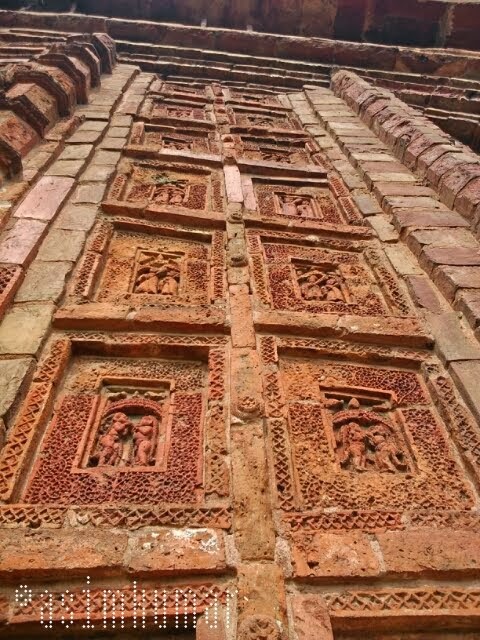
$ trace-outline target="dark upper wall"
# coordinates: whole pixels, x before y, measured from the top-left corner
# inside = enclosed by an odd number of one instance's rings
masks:
[[[402,45],[451,47],[480,50],[480,0],[75,0],[2,0],[2,7],[16,9],[24,7],[34,10],[71,11],[104,16],[178,22],[185,24],[200,25],[204,19],[208,26],[255,30],[283,34],[326,37],[345,40]]]

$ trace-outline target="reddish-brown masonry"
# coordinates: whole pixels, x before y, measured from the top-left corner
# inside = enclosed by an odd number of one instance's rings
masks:
[[[76,6],[26,6],[18,0],[0,14],[0,637],[10,638],[175,638],[205,640],[470,640],[480,637],[480,163],[475,151],[480,143],[480,69],[470,22],[479,21],[476,4],[441,1],[393,3],[335,1],[270,3],[270,11],[237,1],[187,10],[188,2],[170,2],[168,15],[154,2],[120,3],[79,1]]]

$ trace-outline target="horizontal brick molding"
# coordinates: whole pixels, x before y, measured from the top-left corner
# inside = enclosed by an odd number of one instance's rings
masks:
[[[72,36],[66,42],[49,45],[40,53],[36,53],[28,60],[7,65],[3,71],[3,89],[0,93],[0,185],[3,178],[13,177],[22,170],[22,159],[47,133],[59,119],[71,115],[77,104],[87,104],[90,88],[99,85],[101,73],[111,73],[116,59],[116,51],[114,42],[107,34],[99,33],[91,36]]]
[[[341,70],[333,74],[331,83],[334,93],[348,104],[384,143],[388,145],[399,160],[423,178],[437,191],[442,202],[462,214],[469,222],[472,229],[478,234],[480,218],[480,162],[477,155],[450,137],[417,110],[396,97],[390,91],[373,86],[352,72]]]

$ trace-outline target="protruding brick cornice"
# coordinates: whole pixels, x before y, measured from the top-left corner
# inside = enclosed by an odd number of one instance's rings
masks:
[[[389,145],[398,159],[428,182],[431,186],[437,190],[443,203],[454,208],[469,220],[472,229],[478,233],[480,229],[480,161],[475,153],[446,134],[416,109],[405,104],[389,91],[372,86],[352,72],[341,70],[332,75],[332,88],[335,94],[343,99],[380,138],[384,142]]]
[[[91,87],[99,85],[101,72],[111,73],[116,57],[115,44],[109,36],[101,33],[81,39],[53,45],[41,53],[24,62],[8,64],[2,70],[3,89],[0,93],[0,171],[8,178],[19,172],[22,167],[22,159],[60,118],[69,116],[78,104],[87,103]]]

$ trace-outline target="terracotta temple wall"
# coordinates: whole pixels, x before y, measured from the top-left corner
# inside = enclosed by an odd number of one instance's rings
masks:
[[[0,405],[3,429],[0,453],[0,636],[5,637],[70,637],[83,627],[87,637],[140,637],[215,640],[474,640],[480,632],[480,395],[480,166],[477,154],[438,128],[425,114],[350,70],[335,70],[329,86],[314,80],[270,83],[226,73],[224,77],[179,77],[178,72],[153,73],[148,64],[116,57],[126,46],[104,34],[24,32],[22,49],[15,30],[1,30],[3,91],[0,101]],[[164,623],[181,628],[187,619],[190,630],[172,637],[159,630]]]

